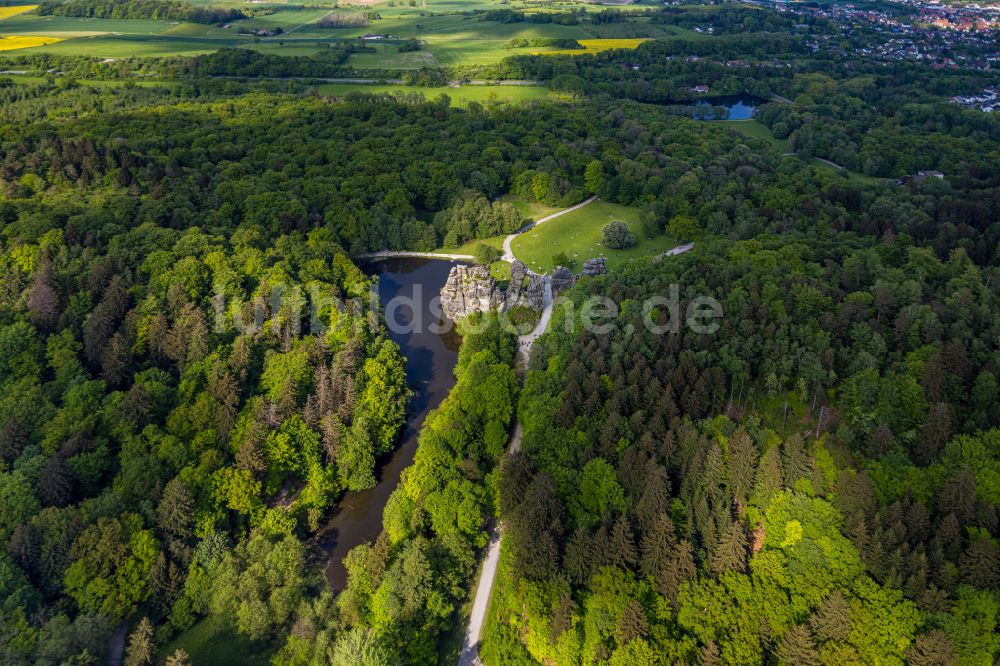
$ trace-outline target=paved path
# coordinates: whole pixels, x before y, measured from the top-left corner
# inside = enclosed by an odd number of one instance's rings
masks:
[[[563,210],[557,212],[530,223],[521,228],[517,232],[506,237],[503,244],[503,249],[504,253],[502,259],[512,263],[515,259],[511,248],[511,244],[516,237],[534,227],[548,221],[579,209],[591,203],[597,199],[595,195],[578,204]]]
[[[440,259],[458,261],[475,261],[474,255],[440,253],[430,252],[396,251],[390,251],[386,250],[372,253],[367,253],[355,256],[356,258],[363,259],[378,259],[398,257],[418,257]]]
[[[491,534],[486,557],[477,587],[469,622],[459,661],[459,666],[482,666],[478,654],[478,648],[498,568],[500,552],[500,528],[494,528]],[[545,332],[551,319],[554,306],[552,287],[550,278],[547,274],[544,278],[544,307],[538,323],[532,331],[518,338],[518,348],[526,366],[534,342]],[[510,440],[508,455],[519,450],[523,428],[518,422]]]
[[[673,256],[685,253],[693,249],[695,244],[692,242],[683,245],[677,246],[653,258],[653,262],[659,261],[666,257]]]

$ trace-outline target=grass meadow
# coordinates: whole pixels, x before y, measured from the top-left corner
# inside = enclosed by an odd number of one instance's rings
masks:
[[[512,244],[513,255],[534,270],[541,272],[549,270],[556,265],[552,257],[558,253],[564,253],[580,267],[587,259],[604,256],[610,269],[657,255],[677,245],[673,239],[663,234],[649,239],[642,233],[639,209],[598,200],[577,210],[544,223],[517,237]],[[616,250],[606,248],[602,245],[604,225],[618,219],[626,223],[639,241],[636,245],[628,249]]]
[[[432,101],[442,95],[448,95],[452,106],[462,107],[473,101],[478,103],[499,102],[517,102],[555,98],[548,88],[541,86],[521,86],[473,85],[458,87],[442,87],[432,88],[396,85],[328,83],[315,86],[316,91],[323,95],[344,96],[354,92],[379,94],[384,93],[399,95],[408,95],[419,94]]]

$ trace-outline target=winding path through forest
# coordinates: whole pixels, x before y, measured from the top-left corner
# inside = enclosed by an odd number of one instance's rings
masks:
[[[482,633],[499,563],[500,549],[500,528],[494,525],[491,532],[487,553],[477,587],[472,609],[459,661],[460,666],[482,666],[478,654],[478,646]],[[518,337],[518,348],[526,367],[534,342],[545,332],[551,319],[554,303],[551,280],[547,274],[544,278],[544,307],[540,318],[533,331]],[[511,437],[507,455],[519,451],[522,434],[522,427],[518,422]]]
[[[500,556],[500,526],[493,526],[491,533],[486,556],[477,586],[469,621],[459,660],[459,666],[483,666],[478,651],[489,604],[495,582]],[[536,327],[529,333],[518,337],[519,350],[526,367],[534,343],[546,330],[551,319],[554,303],[551,280],[547,274],[544,278],[545,284],[543,312]],[[521,449],[522,427],[518,422],[513,432],[508,450],[508,455]],[[686,253],[694,248],[694,243],[687,243],[671,249],[656,258],[661,258]],[[592,201],[597,197],[593,197],[574,207],[540,220],[539,223],[578,208]],[[535,225],[525,226],[519,234]],[[505,241],[505,251],[509,251],[509,244]]]

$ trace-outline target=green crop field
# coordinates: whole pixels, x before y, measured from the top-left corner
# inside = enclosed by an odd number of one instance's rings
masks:
[[[512,244],[513,255],[535,271],[545,271],[554,267],[553,254],[564,253],[579,266],[589,258],[605,256],[609,267],[621,266],[630,262],[657,255],[677,245],[674,240],[664,235],[648,239],[643,235],[639,221],[640,209],[601,201],[596,201],[582,208],[544,223],[517,237]],[[627,223],[639,242],[634,247],[622,250],[614,250],[603,247],[602,242],[603,227],[614,220],[620,220]]]

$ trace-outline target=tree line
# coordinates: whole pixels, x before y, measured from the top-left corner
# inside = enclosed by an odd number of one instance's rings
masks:
[[[212,24],[245,19],[249,17],[238,9],[225,9],[201,7],[179,0],[128,0],[124,2],[116,0],[70,0],[66,2],[55,0],[47,0],[38,6],[37,11],[40,16],[62,16],[107,19],[148,19]]]

